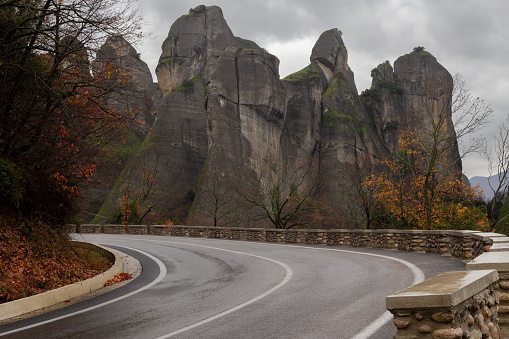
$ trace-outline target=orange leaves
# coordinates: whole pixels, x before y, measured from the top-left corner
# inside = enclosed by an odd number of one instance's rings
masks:
[[[30,225],[23,222],[22,228],[31,230],[31,237],[38,240],[31,240],[22,235],[21,230],[11,228],[4,219],[0,219],[0,280],[0,303],[7,302],[87,279],[108,269],[111,264],[103,257],[99,257],[95,254],[87,250],[71,248],[66,239],[56,232],[50,230],[48,226],[43,224]]]
[[[71,186],[67,185],[68,181],[68,179],[59,173],[58,172],[53,175],[54,179],[58,190],[62,192],[69,198],[71,198],[78,195],[78,190],[77,186],[73,185]]]
[[[126,228],[131,217],[132,212],[131,209],[130,196],[129,192],[125,193],[124,193],[122,197],[121,208],[122,221]]]
[[[82,178],[84,180],[88,179],[89,178],[94,174],[96,170],[96,166],[93,164],[88,166],[87,166],[78,170],[79,174]]]
[[[124,272],[125,273],[122,273],[115,275],[113,279],[108,280],[104,285],[104,287],[108,286],[124,281],[132,279],[132,274]]]
[[[482,194],[475,188],[467,186],[461,179],[461,173],[454,171],[452,165],[447,163],[441,147],[437,145],[427,148],[423,140],[417,138],[416,133],[401,131],[398,153],[383,160],[382,164],[386,167],[386,171],[379,174],[366,177],[361,184],[373,194],[389,215],[397,219],[401,227],[419,229],[470,229],[485,230],[487,226],[486,213],[482,208],[473,206],[473,202]]]
[[[70,138],[71,134],[69,130],[62,125],[61,124],[58,128],[58,135],[62,138]]]

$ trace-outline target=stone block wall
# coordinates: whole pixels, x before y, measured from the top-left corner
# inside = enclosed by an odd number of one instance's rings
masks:
[[[499,294],[498,298],[499,302],[498,313],[498,321],[500,329],[500,338],[509,338],[509,252],[500,251],[498,252],[486,252],[471,261],[467,263],[467,271],[473,271],[487,269],[493,269],[497,270],[499,277],[498,286],[499,284]]]
[[[127,233],[132,234],[142,234],[165,235],[188,237],[202,237],[287,243],[340,246],[377,248],[437,254],[456,257],[464,260],[473,258],[487,251],[490,247],[494,236],[504,237],[493,233],[488,234],[474,231],[435,231],[413,230],[380,230],[346,229],[326,230],[304,229],[291,229],[287,230],[277,229],[207,227],[209,226],[155,225],[129,225]],[[99,233],[120,234],[126,232],[124,225],[93,225],[89,224],[79,226],[79,233]],[[68,229],[72,232],[75,226],[67,225]]]
[[[501,338],[509,338],[509,272],[500,272],[499,288],[500,286],[499,293],[499,302],[500,300],[498,312],[499,318],[499,324],[501,331]]]
[[[148,226],[146,225],[132,225],[128,226],[128,234],[130,234],[141,235],[148,234]]]
[[[112,225],[106,224],[108,225],[104,225],[103,232],[107,234],[121,234],[125,233],[126,229],[127,228],[123,225]]]
[[[451,339],[474,338],[500,338],[500,329],[498,325],[498,305],[499,301],[497,280],[498,275],[495,269],[473,272],[449,272],[413,286],[394,295],[387,297],[387,307],[394,316],[393,322],[397,329],[397,333],[394,339],[427,338],[447,338]]]
[[[78,227],[78,231],[81,233],[101,233],[103,232],[102,225],[96,224],[83,224]]]
[[[151,225],[149,226],[148,227],[148,234],[155,235],[169,235],[169,227],[166,225]],[[183,236],[185,235],[180,235]]]

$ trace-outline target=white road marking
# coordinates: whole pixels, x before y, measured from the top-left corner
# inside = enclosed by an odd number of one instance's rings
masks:
[[[377,257],[391,260],[396,261],[404,265],[411,270],[414,276],[413,285],[417,284],[425,280],[425,276],[421,269],[415,265],[405,260],[388,256],[377,254],[337,249],[329,248],[319,248],[315,247],[305,246],[292,245],[284,244],[286,246],[291,247],[325,251],[340,252],[365,255]],[[363,339],[368,338],[374,334],[382,327],[388,322],[393,319],[393,315],[387,310],[380,316],[351,338],[352,339]],[[265,245],[274,245],[276,244],[259,243]]]
[[[264,243],[255,243],[262,245],[283,245],[288,247],[301,248],[315,250],[338,252],[371,256],[396,261],[406,266],[413,273],[414,277],[412,286],[425,280],[424,272],[415,265],[402,259],[379,254],[368,253],[330,248],[322,248],[284,244]],[[260,296],[217,315],[204,320],[161,337],[157,338],[158,339],[168,338],[204,324],[231,313],[250,304],[251,304],[276,290],[287,282],[291,277],[286,279],[277,286]],[[359,332],[350,339],[365,339],[376,333],[380,328],[393,319],[392,315],[389,311],[385,311],[384,313]],[[271,259],[236,251],[182,242],[165,241],[145,239],[147,241],[156,242],[173,243],[216,249],[228,252],[243,254],[271,261],[286,267],[291,270],[292,269],[285,264]],[[226,242],[231,240],[222,240]],[[213,240],[205,238],[207,240]],[[213,239],[217,241],[218,239]]]
[[[293,276],[293,270],[286,264],[282,262],[268,258],[260,256],[242,252],[207,246],[180,242],[164,242],[167,243],[171,243],[192,246],[200,247],[228,252],[238,254],[245,255],[268,261],[279,265],[285,269],[286,273],[284,278],[279,284],[254,298],[232,308],[226,310],[218,314],[180,329],[157,338],[158,339],[168,338],[179,334],[215,320],[232,313],[258,301],[259,300],[267,296],[280,288],[286,284]],[[147,241],[153,241],[152,239]]]
[[[143,251],[125,246],[115,245],[116,246],[121,247],[135,251],[147,256],[158,264],[160,271],[159,276],[150,283],[141,288],[124,295],[100,304],[84,309],[58,317],[37,323],[10,331],[8,332],[0,333],[0,336],[3,336],[15,333],[46,324],[80,314],[99,308],[134,295],[139,293],[155,285],[161,281],[167,275],[167,271],[166,267],[162,261],[151,255]]]
[[[293,277],[293,271],[287,264],[268,258],[247,253],[208,246],[182,242],[165,241],[148,239],[144,238],[145,241],[171,243],[207,248],[212,249],[250,256],[276,263],[284,268],[286,272],[285,278],[276,286],[260,295],[248,301],[213,316],[160,337],[156,339],[168,338],[210,322],[239,310],[259,300],[272,293],[286,284]],[[123,247],[143,254],[156,261],[160,269],[160,273],[158,277],[149,284],[135,291],[101,304],[69,314],[25,327],[0,334],[2,336],[14,333],[45,324],[76,315],[104,306],[123,299],[138,293],[153,286],[159,282],[166,276],[167,272],[165,265],[160,260],[149,254],[140,250],[120,245],[115,244],[115,246]],[[275,243],[255,243],[261,245],[282,245],[290,247],[327,251],[348,253],[371,256],[396,261],[406,266],[410,269],[414,276],[413,285],[421,282],[425,280],[424,273],[417,266],[405,260],[384,255],[337,249],[329,248],[322,248]],[[372,335],[393,318],[389,310],[385,312],[362,330],[353,336],[351,339],[365,339]],[[211,239],[203,238],[200,240],[223,240],[221,239]]]

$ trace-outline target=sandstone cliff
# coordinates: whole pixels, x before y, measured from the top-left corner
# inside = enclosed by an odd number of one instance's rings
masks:
[[[280,81],[278,59],[254,43],[234,36],[227,24],[219,7],[198,6],[175,22],[162,46],[162,51],[156,71],[163,96],[157,108],[154,122],[143,143],[123,170],[100,211],[101,215],[118,215],[122,198],[135,210],[139,222],[152,222],[172,217],[185,218],[192,202],[191,214],[196,222],[210,224],[218,218],[210,210],[223,211],[222,224],[233,222],[247,224],[241,217],[251,215],[250,207],[242,205],[240,196],[254,184],[259,185],[275,176],[281,177],[283,187],[293,185],[292,178],[310,172],[300,189],[305,190],[320,182],[313,198],[339,210],[344,199],[352,198],[355,190],[349,172],[360,161],[374,163],[396,149],[401,130],[422,128],[423,119],[419,115],[419,99],[428,94],[422,89],[428,79],[441,78],[441,92],[450,93],[450,74],[431,56],[425,53],[405,55],[396,61],[394,68],[387,61],[372,71],[373,82],[371,88],[358,95],[353,73],[348,64],[348,54],[340,30],[328,30],[321,35],[311,52],[310,65]],[[458,159],[457,153],[451,152],[450,161]],[[136,55],[130,49],[127,55]]]

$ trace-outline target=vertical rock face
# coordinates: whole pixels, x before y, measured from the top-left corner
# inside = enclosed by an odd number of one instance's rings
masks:
[[[363,92],[362,97],[369,116],[376,127],[376,132],[390,151],[395,152],[398,148],[400,128],[408,128],[403,101],[403,89],[398,86],[397,80],[392,67],[388,61],[372,69],[372,84],[370,89]]]
[[[361,158],[372,161],[396,150],[401,130],[422,128],[422,113],[417,110],[420,99],[428,95],[422,86],[428,79],[441,78],[439,90],[447,94],[452,83],[450,75],[433,57],[425,55],[408,55],[396,60],[394,71],[388,61],[372,71],[373,82],[371,88],[358,95],[353,73],[348,64],[348,54],[340,30],[334,29],[322,33],[312,51],[309,66],[281,80],[278,73],[279,60],[252,42],[235,37],[228,26],[219,7],[198,6],[175,22],[162,46],[162,52],[156,71],[163,98],[151,102],[157,104],[156,118],[145,140],[118,179],[100,213],[104,215],[118,213],[120,198],[128,192],[143,192],[150,197],[146,202],[159,220],[169,219],[180,208],[182,218],[190,207],[179,206],[182,195],[191,200],[196,192],[192,213],[199,214],[199,209],[211,203],[204,190],[217,184],[217,173],[223,176],[227,173],[242,185],[257,180],[276,163],[285,178],[291,176],[304,163],[320,174],[321,188],[314,198],[327,201],[333,207],[340,207],[344,198],[353,198],[355,188],[351,186],[348,171]],[[116,55],[136,59],[135,50],[120,39],[107,42]],[[142,71],[134,77],[141,90],[147,88],[149,70],[141,64]],[[302,187],[311,187],[316,176],[310,176]],[[151,91],[142,92],[148,97],[158,97]],[[211,219],[202,219],[203,224],[211,224]],[[458,159],[457,154],[451,154],[451,161]],[[113,52],[105,48],[104,57]],[[290,178],[284,185],[291,185]],[[448,119],[447,126],[453,128]],[[157,221],[146,219],[142,222]]]
[[[327,76],[323,71],[318,61],[315,61],[301,71],[287,77],[281,81],[285,88],[287,93],[287,109],[285,122],[281,137],[281,145],[283,157],[283,168],[288,169],[296,168],[301,163],[308,164],[313,168],[318,167],[320,158],[321,135],[320,134],[322,122],[322,95],[327,85]]]
[[[272,55],[260,49],[245,49],[229,47],[221,55],[214,71],[211,76],[207,89],[206,107],[208,115],[208,128],[210,153],[209,157],[210,161],[224,161],[228,159],[235,163],[248,163],[251,169],[257,172],[266,164],[267,158],[272,159],[279,156],[279,148],[281,132],[285,120],[286,104],[286,94],[279,80],[278,67],[279,61]],[[216,157],[215,152],[226,158]]]
[[[344,185],[350,181],[348,177],[351,165],[363,154],[367,158],[374,156],[382,156],[385,152],[384,147],[377,135],[374,124],[369,118],[358,95],[354,80],[354,75],[347,63],[348,54],[339,30],[335,29],[323,32],[313,49],[311,61],[317,63],[320,69],[328,81],[327,85],[323,89],[321,100],[320,149],[320,169],[323,186],[320,194],[321,198],[333,202],[337,202],[338,193],[349,195],[353,194],[352,189]]]
[[[163,96],[156,112],[157,118],[147,139],[118,180],[99,214],[106,215],[118,210],[118,200],[128,191],[146,191],[146,184],[141,178],[151,175],[155,184],[150,199],[155,206],[153,210],[167,218],[175,207],[175,198],[195,190],[202,169],[209,152],[230,134],[235,142],[224,144],[222,152],[235,157],[240,154],[244,155],[257,150],[258,144],[249,141],[249,134],[258,129],[264,133],[266,144],[261,146],[260,153],[278,144],[269,147],[274,129],[268,127],[258,128],[265,120],[283,120],[285,110],[276,108],[286,103],[283,96],[274,96],[274,100],[268,100],[273,90],[272,84],[279,85],[278,81],[267,79],[267,75],[278,80],[278,62],[276,58],[263,51],[254,43],[234,36],[225,21],[220,8],[199,6],[173,24],[162,47],[163,51],[156,71]],[[223,125],[214,121],[214,106],[212,97],[216,88],[223,94],[217,102],[228,101],[231,110],[225,109],[217,120],[224,121]],[[230,117],[230,112],[236,112],[235,122]],[[211,133],[225,129],[227,134]],[[260,86],[257,91],[254,86]]]
[[[451,107],[453,86],[453,79],[449,72],[429,53],[422,51],[408,54],[397,59],[394,64],[395,74],[398,84],[402,89],[404,94],[403,101],[405,116],[407,124],[404,128],[410,131],[432,130],[431,122],[443,119],[444,127],[450,136],[450,142],[455,142],[455,147],[449,150],[445,160],[446,166],[453,163],[455,171],[462,172],[462,166],[456,140],[456,136],[452,119]]]
[[[396,60],[394,64],[396,81],[399,87],[403,90],[404,96],[403,104],[407,122],[406,129],[413,130],[421,128],[429,128],[429,126],[422,125],[430,119],[422,119],[424,108],[419,107],[423,105],[422,99],[429,97],[431,93],[436,95],[436,100],[441,101],[447,100],[448,94],[452,92],[453,81],[449,72],[441,65],[437,62],[436,58],[426,52],[418,53],[415,52],[401,57]],[[441,106],[446,103],[437,103]]]

